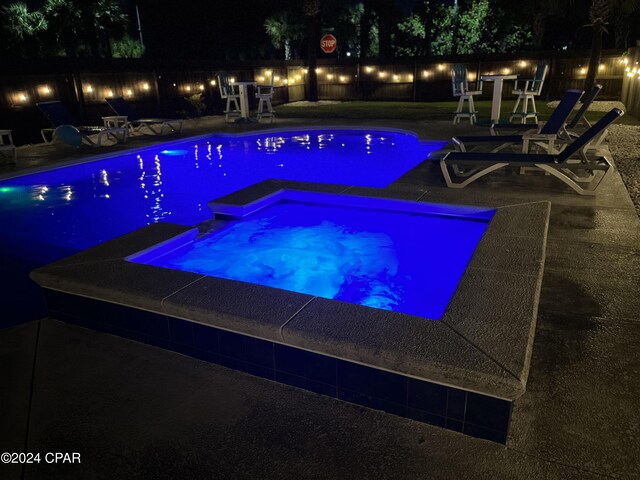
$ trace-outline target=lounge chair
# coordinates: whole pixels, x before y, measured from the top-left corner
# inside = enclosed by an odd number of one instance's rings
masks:
[[[12,130],[0,130],[0,153],[4,154],[8,152],[13,164],[17,164],[17,149],[13,142],[12,134]]]
[[[114,112],[119,116],[127,117],[126,126],[128,127],[131,134],[139,132],[143,133],[144,128],[153,135],[161,135],[165,133],[165,127],[167,131],[166,133],[181,133],[183,125],[183,119],[151,118],[140,118],[128,102],[122,97],[116,97],[114,98],[105,98],[105,100]]]
[[[564,126],[562,134],[556,143],[567,143],[578,137],[585,129],[591,126],[585,115],[602,88],[602,85],[596,84],[589,93],[581,98],[582,104],[580,108],[570,121]],[[499,135],[505,132],[513,134],[531,129],[532,124],[520,124],[502,123],[492,125],[490,130],[492,135]],[[610,157],[610,153],[604,142],[607,131],[605,130],[600,134],[598,138],[591,141],[588,147],[588,151],[594,151],[601,155],[605,155]]]
[[[602,89],[602,85],[596,84],[589,93],[582,101],[582,105],[576,114],[572,119],[567,125],[567,129],[572,133],[582,125],[582,126],[587,128],[591,127],[591,123],[587,120],[585,115],[591,105]]]
[[[76,120],[61,102],[57,101],[52,101],[48,102],[41,102],[36,104],[39,109],[50,122],[53,128],[46,128],[41,130],[41,134],[45,143],[51,143],[57,140],[61,141],[70,145],[78,147],[83,144],[94,146],[104,146],[104,140],[109,139],[116,143],[120,142],[125,143],[127,139],[128,130],[126,126],[115,127],[93,126],[78,126]]]
[[[217,75],[221,98],[226,100],[225,121],[229,121],[230,118],[234,117],[241,118],[241,111],[239,103],[240,99],[240,94],[239,89],[237,89],[231,81],[228,72],[222,71]],[[234,109],[231,108],[231,103],[234,103]]]
[[[614,108],[574,141],[566,146],[559,154],[504,153],[450,152],[441,159],[440,164],[442,172],[448,187],[453,188],[463,188],[478,179],[492,172],[509,166],[514,167],[534,167],[550,174],[561,180],[581,195],[594,195],[596,190],[613,167],[609,160],[604,156],[595,155],[588,159],[585,152],[590,142],[599,135],[614,121],[624,114],[621,110]],[[455,170],[464,172],[463,181],[459,183],[453,182],[449,169],[455,166]]]
[[[518,96],[512,113],[509,119],[510,122],[519,117],[522,123],[525,124],[528,118],[534,118],[537,124],[538,121],[535,103],[535,97],[540,95],[549,66],[546,62],[539,62],[534,77],[529,79],[517,79],[514,86],[513,94]],[[518,111],[518,106],[522,100],[522,109]],[[528,110],[529,101],[531,102],[532,110]]]
[[[453,137],[452,141],[458,151],[464,152],[470,150],[470,146],[478,147],[485,146],[496,146],[491,152],[496,152],[515,144],[522,145],[522,153],[528,152],[531,144],[539,145],[549,153],[554,153],[555,144],[561,135],[568,139],[565,129],[565,123],[584,91],[571,89],[565,93],[557,107],[543,126],[528,125],[529,129],[521,134],[508,135],[462,136]]]
[[[586,113],[597,96],[602,89],[602,85],[596,84],[590,92],[581,99],[582,103],[581,107],[571,120],[566,124],[565,128],[570,135],[582,125],[587,128],[591,126],[585,116]],[[526,131],[541,125],[514,123],[495,123],[491,125],[490,131],[492,135],[499,135],[505,132],[513,133]],[[574,134],[573,136],[579,136]]]
[[[459,64],[455,64],[451,72],[452,80],[452,88],[454,97],[459,97],[459,101],[456,112],[454,112],[454,117],[453,124],[459,123],[461,118],[469,118],[470,124],[475,124],[477,112],[475,109],[473,96],[482,94],[482,81],[478,82],[475,86],[476,88],[470,88],[467,76],[467,69],[465,65]],[[464,101],[468,100],[468,111],[464,112]]]

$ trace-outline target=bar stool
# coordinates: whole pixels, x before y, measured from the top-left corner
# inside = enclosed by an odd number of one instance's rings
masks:
[[[467,69],[465,65],[459,64],[455,64],[452,70],[452,83],[453,95],[460,98],[457,109],[454,116],[453,124],[459,123],[461,118],[469,118],[469,122],[473,125],[477,120],[476,116],[477,112],[475,109],[473,96],[482,94],[482,82],[478,80],[475,91],[470,89],[467,77]],[[464,111],[464,101],[468,100],[468,111]]]

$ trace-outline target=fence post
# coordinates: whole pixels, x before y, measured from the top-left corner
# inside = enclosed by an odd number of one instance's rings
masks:
[[[417,63],[414,57],[413,71],[412,92],[412,96],[413,102],[416,102],[417,92]]]
[[[76,98],[80,108],[81,115],[83,122],[87,122],[87,116],[86,107],[79,70],[78,72],[77,70],[71,74],[73,80],[73,84]]]

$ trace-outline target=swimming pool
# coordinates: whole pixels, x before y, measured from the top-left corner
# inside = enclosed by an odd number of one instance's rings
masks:
[[[195,238],[195,232],[188,236],[181,236],[169,244],[163,244],[130,258],[134,262],[257,284],[436,320],[441,318],[475,249],[493,216],[494,210],[455,206],[435,206],[422,203],[292,191],[283,191],[267,198],[257,210],[199,238]]]
[[[150,224],[163,221],[191,226],[212,217],[206,205],[208,201],[269,178],[373,187],[385,187],[424,160],[429,152],[442,146],[442,142],[421,142],[414,133],[398,131],[344,129],[316,130],[266,131],[241,135],[218,135],[179,141],[125,153],[109,158],[8,179],[0,182],[0,223],[2,230],[0,241],[0,260],[9,269],[11,279],[0,295],[11,318],[32,319],[43,311],[35,303],[24,298],[24,292],[39,295],[27,277],[29,270]],[[3,318],[4,325],[18,322]]]

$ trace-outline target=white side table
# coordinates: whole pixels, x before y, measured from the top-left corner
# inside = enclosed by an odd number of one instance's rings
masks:
[[[17,161],[17,149],[13,142],[12,135],[12,130],[1,129],[0,132],[0,152],[4,153],[8,152],[13,160],[14,165]]]

